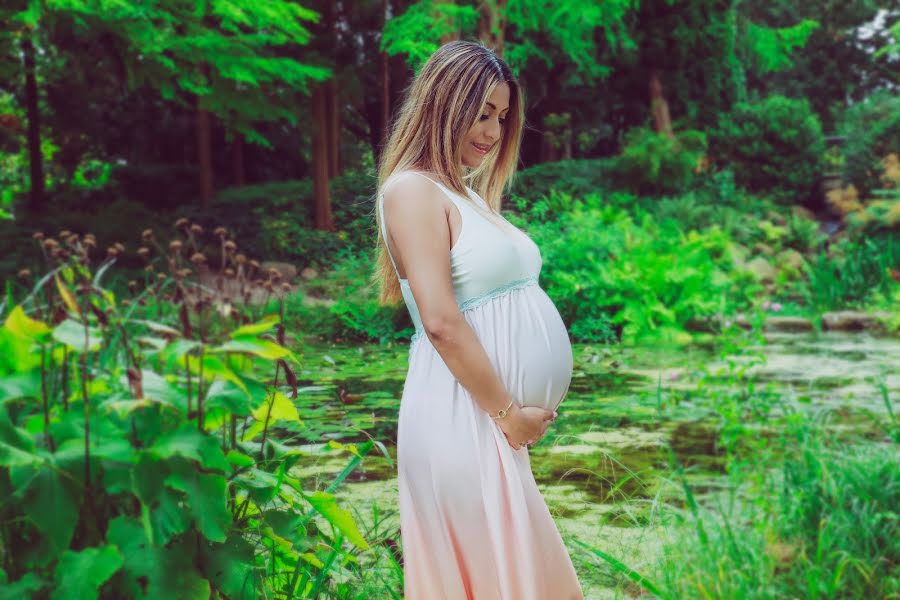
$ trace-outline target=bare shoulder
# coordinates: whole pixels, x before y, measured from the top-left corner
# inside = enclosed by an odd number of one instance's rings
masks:
[[[400,174],[395,180],[390,180],[384,190],[383,206],[387,221],[425,224],[446,215],[446,205],[448,201],[442,191],[428,178],[411,173]]]

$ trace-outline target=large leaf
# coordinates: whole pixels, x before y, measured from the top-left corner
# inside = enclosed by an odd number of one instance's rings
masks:
[[[22,467],[42,462],[42,458],[34,453],[34,444],[27,432],[15,427],[10,420],[5,408],[0,407],[0,466],[11,467]]]
[[[5,321],[4,326],[7,330],[17,336],[31,340],[37,340],[45,336],[50,332],[50,328],[43,322],[32,319],[26,315],[21,306],[15,306]]]
[[[11,470],[10,480],[19,493],[25,494],[21,504],[28,518],[46,538],[55,556],[68,548],[78,519],[78,509],[81,504],[81,497],[70,477],[58,471],[49,464],[36,472],[30,466]]]
[[[226,492],[227,482],[223,476],[199,473],[186,463],[179,465],[166,479],[165,483],[170,487],[186,494],[192,515],[201,533],[208,539],[215,542],[224,542],[226,538],[226,531],[231,521],[231,515],[226,508]]]
[[[224,472],[230,468],[217,439],[207,434],[202,433],[190,425],[186,425],[179,429],[162,435],[152,447],[151,451],[161,458],[169,458],[173,456],[179,456],[198,461],[202,466]]]
[[[264,596],[257,591],[257,583],[259,578],[254,562],[254,554],[253,547],[243,538],[236,536],[232,536],[223,544],[213,544],[202,549],[203,555],[203,572],[210,581],[229,598],[233,600],[254,600]]]
[[[99,348],[102,340],[101,333],[98,329],[88,326],[87,331],[83,324],[71,319],[67,319],[55,327],[52,333],[54,339],[66,345],[77,352],[94,351]]]
[[[337,506],[336,498],[332,494],[320,491],[305,495],[306,498],[317,512],[318,512],[337,529],[346,535],[349,541],[361,549],[368,549],[369,547],[359,530],[350,512]]]
[[[297,410],[291,399],[282,393],[276,391],[273,396],[271,403],[264,403],[253,412],[253,417],[257,420],[247,431],[243,438],[244,441],[252,440],[258,434],[263,430],[266,424],[270,427],[277,421],[281,420],[288,421],[294,421],[302,423]]]
[[[268,315],[256,323],[242,326],[230,333],[232,338],[239,338],[256,336],[270,330],[280,322],[280,319],[278,315]]]
[[[44,586],[44,582],[33,573],[28,573],[15,582],[0,584],[0,600],[21,600],[32,597],[32,593],[38,591]]]
[[[122,566],[124,559],[118,548],[109,545],[97,548],[87,548],[79,552],[65,551],[60,558],[56,571],[56,587],[51,595],[52,600],[70,600],[76,598],[80,600],[95,600],[98,596],[99,588]]]
[[[269,360],[274,360],[286,357],[297,363],[297,360],[293,353],[288,349],[272,341],[250,337],[239,337],[231,340],[211,350],[214,352],[221,353],[234,352],[251,354]]]
[[[107,537],[108,541],[118,546],[125,558],[124,570],[133,582],[134,593],[128,595],[149,600],[163,599],[194,600],[208,600],[210,596],[210,585],[194,567],[193,549],[190,544],[183,542],[176,542],[166,547],[152,547],[145,538],[141,525],[136,520],[125,517],[118,517],[110,521]]]

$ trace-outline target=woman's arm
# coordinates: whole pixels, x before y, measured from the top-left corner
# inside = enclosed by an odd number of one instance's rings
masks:
[[[384,196],[384,217],[393,256],[402,275],[408,280],[427,336],[451,372],[483,409],[492,416],[508,406],[512,398],[494,368],[479,339],[458,308],[453,289],[449,255],[451,247],[449,210],[458,210],[432,182],[422,177],[409,177],[389,187]],[[535,407],[520,408],[514,401],[506,417],[497,421],[515,448],[528,440],[541,438],[554,413]]]

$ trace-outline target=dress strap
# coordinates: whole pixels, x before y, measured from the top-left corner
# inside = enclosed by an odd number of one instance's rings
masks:
[[[391,253],[388,238],[384,215],[384,209],[383,205],[384,201],[384,194],[383,190],[379,190],[377,201],[378,208],[380,216],[381,230],[381,235],[382,235],[387,253],[397,275],[398,279],[400,279],[396,263]]]

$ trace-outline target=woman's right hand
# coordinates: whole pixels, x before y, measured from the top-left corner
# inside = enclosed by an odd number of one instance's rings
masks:
[[[503,432],[508,442],[513,449],[518,450],[528,442],[537,442],[544,434],[555,419],[555,412],[538,407],[530,406],[519,407],[516,403],[513,403],[508,414],[504,418],[494,420]]]

